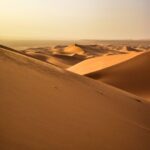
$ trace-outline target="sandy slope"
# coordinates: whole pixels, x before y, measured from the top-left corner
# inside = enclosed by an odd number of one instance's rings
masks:
[[[127,91],[143,97],[149,99],[150,99],[150,52],[146,52],[129,60],[120,64],[118,64],[109,68],[104,69],[99,71],[88,74],[86,75],[99,80],[117,87],[123,89]]]
[[[142,53],[139,52],[131,52],[126,54],[110,55],[102,56],[89,59],[81,62],[67,69],[70,71],[81,75],[88,74],[92,72],[93,72],[109,67],[117,64],[132,58]]]
[[[150,150],[150,118],[149,120],[150,112],[150,104],[135,96],[104,84],[96,82],[93,80],[67,72],[38,60],[12,52],[0,49],[0,117],[1,121],[0,128],[0,149],[3,150],[101,150]]]

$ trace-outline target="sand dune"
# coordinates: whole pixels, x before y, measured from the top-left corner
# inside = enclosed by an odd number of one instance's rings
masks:
[[[136,48],[129,46],[123,46],[122,49],[119,49],[124,52],[135,51],[137,51],[135,52],[143,51]]]
[[[21,51],[25,54],[31,57],[44,61],[48,63],[54,64],[55,65],[61,68],[64,68],[65,69],[80,62],[86,58],[83,57],[79,57],[76,55],[64,55],[58,54],[54,55],[50,53],[52,52],[50,52],[48,48],[48,50],[43,48],[39,48],[33,49],[32,48],[27,50]]]
[[[146,52],[142,54],[131,59],[127,61],[116,65],[102,70],[87,74],[87,76],[94,78],[117,87],[123,89],[127,91],[143,97],[149,99],[150,99],[150,52]]]
[[[150,104],[140,98],[104,84],[105,83],[99,83],[91,79],[65,71],[54,66],[32,58],[6,50],[0,49],[0,111],[1,124],[0,127],[0,149],[3,150],[50,150],[94,150],[121,150],[150,150],[150,118],[149,120],[150,112]]]
[[[76,44],[72,44],[65,46],[60,46],[62,45],[54,47],[51,51],[53,55],[58,55],[56,54],[63,55],[68,55],[66,56],[71,55],[75,55],[75,54],[79,55],[84,56],[85,52],[85,51]]]
[[[85,50],[88,55],[95,56],[99,56],[110,53],[115,54],[119,54],[123,52],[117,51],[113,48],[107,45],[77,45],[79,46],[83,49],[85,49]]]
[[[70,44],[72,45],[64,46],[57,46],[55,47],[51,50],[53,54],[61,54],[66,55],[71,54],[75,54],[86,57],[87,58],[98,56],[99,56],[109,53],[115,54],[119,54],[122,53],[122,52],[114,50],[114,49],[109,47],[106,45],[88,45],[74,44]]]
[[[67,69],[70,71],[81,75],[83,75],[88,74],[93,72],[98,71],[105,68],[112,66],[125,61],[130,59],[142,53],[138,52],[140,53],[134,52],[129,52],[131,53],[124,54],[112,55],[108,55],[92,58],[81,62]]]
[[[69,53],[73,54],[84,55],[84,53],[85,53],[83,49],[78,46],[74,44],[72,45],[70,45],[65,48],[64,49],[64,53]]]
[[[29,48],[22,51],[20,51],[27,55],[46,62],[51,63],[61,68],[63,68],[65,69],[70,67],[84,60],[94,57],[105,55],[110,55],[123,54],[127,52],[116,50],[114,50],[114,48],[110,46],[106,45],[83,45],[75,44],[71,44],[69,45],[58,45],[54,47],[41,47]]]

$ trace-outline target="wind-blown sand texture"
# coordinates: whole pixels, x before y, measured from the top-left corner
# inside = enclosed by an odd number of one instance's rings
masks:
[[[0,149],[3,150],[78,150],[121,150],[150,150],[150,118],[150,104],[143,99],[100,82],[100,83],[88,78],[65,71],[54,66],[9,50],[0,49],[0,115],[1,120],[0,129]]]

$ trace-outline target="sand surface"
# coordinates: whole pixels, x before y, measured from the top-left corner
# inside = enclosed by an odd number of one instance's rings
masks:
[[[84,56],[84,51],[82,51],[82,49],[73,45],[69,45],[69,46],[64,48],[64,46],[56,46],[56,48],[44,47],[46,48],[31,48],[21,51],[25,54],[29,56],[43,61],[49,63],[53,64],[59,67],[64,69],[69,68],[69,67],[74,65],[86,59],[86,56]]]
[[[40,54],[42,53],[28,52],[24,53],[29,56],[45,62],[52,64],[56,66],[64,69],[68,68],[73,65],[80,62],[81,61],[83,60],[74,56],[57,55],[53,56],[54,55]]]
[[[150,150],[150,104],[143,99],[123,91],[100,82],[100,83],[88,78],[65,71],[54,66],[32,58],[18,54],[9,50],[0,49],[0,116],[1,120],[0,129],[0,149],[3,150],[101,150]]]
[[[145,98],[149,100],[150,102],[150,51],[146,52],[133,58],[119,64],[114,65],[114,66],[97,71],[87,74],[87,76],[91,77],[98,80],[117,87],[122,89],[140,96]]]
[[[101,56],[89,59],[81,62],[75,65],[70,67],[69,69],[68,67],[68,71],[69,71],[82,75],[88,74],[96,71],[101,70],[108,67],[112,66],[125,61],[130,59],[136,56],[141,54],[143,52],[129,52],[131,53],[123,54],[113,55],[109,55]]]

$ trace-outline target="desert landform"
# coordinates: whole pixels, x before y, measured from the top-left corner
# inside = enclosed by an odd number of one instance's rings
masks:
[[[129,41],[125,42],[107,41],[100,42],[83,40],[78,42],[61,45],[34,47],[29,47],[21,50],[2,43],[0,46],[0,105],[1,123],[0,128],[1,132],[0,137],[0,149],[3,150],[91,150],[150,150],[150,42],[135,42]]]

